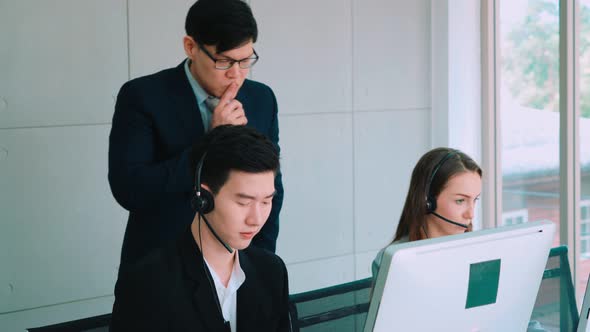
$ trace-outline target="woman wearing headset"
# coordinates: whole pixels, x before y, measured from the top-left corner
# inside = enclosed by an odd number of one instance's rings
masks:
[[[392,243],[400,243],[461,233],[471,231],[476,203],[480,196],[482,185],[482,170],[472,158],[458,150],[447,148],[436,148],[423,155],[414,168],[407,196]],[[373,277],[376,277],[381,264],[384,248],[378,254],[372,264]]]

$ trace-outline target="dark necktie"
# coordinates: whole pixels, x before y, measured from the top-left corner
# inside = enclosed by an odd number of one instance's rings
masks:
[[[205,101],[206,107],[207,105],[208,110],[205,114],[205,119],[204,123],[205,131],[209,131],[211,124],[212,114],[215,108],[216,108],[220,101],[220,99],[216,97],[210,96],[208,96]]]

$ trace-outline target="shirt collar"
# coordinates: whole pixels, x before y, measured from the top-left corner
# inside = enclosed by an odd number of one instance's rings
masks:
[[[238,288],[242,285],[246,278],[245,274],[241,267],[239,260],[239,255],[236,251],[235,258],[232,273],[232,275],[228,284],[228,288],[233,290],[231,291],[237,291]]]
[[[189,67],[191,60],[187,58],[184,64],[184,67],[185,73],[188,79],[196,98],[199,105],[203,104],[208,96],[208,95],[205,91],[199,84],[192,74]]]
[[[245,274],[241,267],[239,260],[239,255],[236,250],[234,257],[234,262],[230,279],[228,283],[227,288],[224,287],[218,275],[212,268],[205,258],[203,257],[212,276],[217,290],[218,294],[223,291],[227,292],[227,294],[235,293],[244,282],[246,278]]]

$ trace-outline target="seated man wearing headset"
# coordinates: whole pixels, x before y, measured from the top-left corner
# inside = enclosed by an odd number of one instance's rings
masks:
[[[195,186],[193,203],[196,213],[192,223],[174,244],[154,251],[121,272],[116,285],[111,331],[289,331],[288,300],[288,282],[285,264],[279,257],[268,251],[250,246],[251,240],[261,229],[269,216],[275,191],[274,180],[279,168],[279,156],[276,148],[264,135],[249,127],[225,125],[213,129],[194,147],[192,154]]]

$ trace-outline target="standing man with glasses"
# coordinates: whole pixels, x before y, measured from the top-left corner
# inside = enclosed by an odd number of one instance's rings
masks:
[[[153,249],[162,247],[179,237],[192,220],[193,213],[190,203],[192,189],[189,157],[191,146],[213,128],[226,124],[251,126],[266,136],[278,147],[279,136],[277,103],[273,91],[264,84],[246,79],[250,69],[260,58],[252,46],[257,39],[257,25],[249,6],[242,0],[198,0],[189,9],[185,23],[186,35],[182,41],[187,58],[176,67],[131,80],[122,86],[117,98],[109,145],[109,181],[114,197],[129,213],[121,254],[121,269],[143,257]],[[253,240],[252,245],[274,252],[279,229],[279,212],[282,206],[283,190],[280,171],[275,178],[276,194],[273,199],[271,213],[263,229]]]

